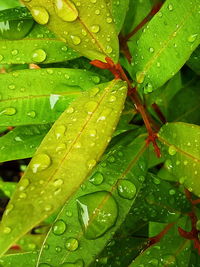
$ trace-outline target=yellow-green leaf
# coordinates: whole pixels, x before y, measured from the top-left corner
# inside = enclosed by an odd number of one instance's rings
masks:
[[[118,54],[119,52],[117,35],[115,31],[115,27],[112,16],[105,0],[99,0],[95,1],[87,0],[34,0],[30,1],[23,1],[23,2],[31,12],[34,19],[40,24],[45,25],[64,41],[66,41],[69,46],[79,52],[83,55],[93,60],[97,59],[105,62],[105,57],[111,57],[116,63],[118,60]]]
[[[117,123],[125,101],[127,89],[125,83],[119,80],[114,80],[111,82],[102,84],[86,93],[74,101],[60,117],[53,126],[42,142],[35,155],[31,161],[24,175],[21,179],[15,192],[4,214],[0,227],[0,254],[2,255],[12,244],[33,227],[43,220],[60,207],[79,187],[99,159],[106,147],[109,141]]]

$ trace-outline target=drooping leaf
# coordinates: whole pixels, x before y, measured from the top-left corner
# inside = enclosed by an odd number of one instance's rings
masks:
[[[200,46],[197,47],[197,48],[192,54],[187,62],[187,64],[196,74],[200,75]]]
[[[150,247],[144,251],[136,258],[134,260],[129,266],[131,267],[148,266],[157,266],[161,267],[166,266],[188,266],[190,255],[190,251],[191,241],[184,239],[179,235],[177,227],[179,226],[183,227],[187,225],[187,217],[184,217],[177,222],[162,238],[160,242]],[[159,228],[163,229],[165,225],[159,227],[159,224],[152,223],[152,227],[156,229],[156,232],[150,229],[150,236],[155,236],[155,233],[158,234]]]
[[[184,64],[189,58],[192,53],[199,44],[200,42],[199,28],[200,22],[200,18],[199,14],[200,8],[198,0],[188,0],[181,2],[178,0],[166,0],[160,11],[159,11],[148,24],[144,30],[137,44],[137,48],[133,55],[132,74],[132,78],[137,81],[138,84],[141,88],[150,92],[155,89],[161,86],[175,74]]]
[[[198,176],[199,178],[200,166],[200,151],[199,147],[200,139],[200,127],[196,125],[184,123],[170,123],[163,126],[158,134],[160,143],[166,148],[166,159],[165,165],[168,170],[175,178],[178,182],[182,184],[190,191],[191,191],[198,196],[200,196],[200,186]]]
[[[44,124],[55,121],[71,102],[84,91],[89,89],[105,79],[92,73],[82,70],[56,68],[48,69],[32,70],[25,70],[13,72],[6,74],[1,74],[0,85],[1,85],[0,92],[1,97],[0,104],[0,126],[12,126],[34,124]]]
[[[32,157],[41,142],[49,130],[50,129],[50,125],[48,124],[44,124],[46,125],[30,126],[25,126],[17,127],[0,138],[0,162],[10,161],[12,160],[28,158]]]
[[[99,159],[106,147],[115,128],[122,110],[126,96],[127,88],[125,83],[119,80],[114,80],[108,83],[99,85],[99,87],[87,92],[73,102],[59,118],[43,140],[35,155],[26,170],[24,175],[21,179],[4,215],[0,225],[0,254],[2,255],[9,247],[13,243],[33,227],[46,218],[60,207],[79,187]]]
[[[48,235],[39,259],[38,264],[46,263],[50,255],[52,255],[50,263],[52,265],[83,261],[84,266],[93,266],[93,262],[98,255],[124,220],[140,189],[146,172],[146,161],[144,153],[146,149],[145,142],[146,135],[142,135],[132,141],[133,132],[122,138],[120,142],[110,149],[97,166],[88,179],[70,200],[66,203]],[[56,253],[56,247],[59,247],[60,252]],[[48,250],[44,249],[48,244]],[[90,251],[90,253],[85,252]]]
[[[118,60],[118,54],[119,52],[117,36],[115,32],[115,26],[107,4],[105,0],[92,1],[86,0],[66,0],[56,1],[42,0],[32,0],[31,2],[23,1],[23,2],[31,12],[32,15],[39,24],[44,24],[58,36],[63,40],[67,42],[68,45],[85,56],[93,60],[97,59],[105,62],[105,57],[111,57],[116,63]]]

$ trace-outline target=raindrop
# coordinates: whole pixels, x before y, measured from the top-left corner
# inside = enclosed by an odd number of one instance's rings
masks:
[[[191,43],[193,43],[196,39],[198,35],[199,34],[192,34],[194,35],[191,35],[188,37],[188,41]]]
[[[59,125],[54,128],[54,132],[56,137],[56,139],[58,139],[64,136],[65,130],[66,132],[66,127],[63,125]]]
[[[12,116],[13,115],[17,113],[15,112],[17,112],[15,108],[9,107],[7,108],[5,108],[2,112],[1,110],[0,115],[3,114],[8,116]]]
[[[46,205],[44,208],[45,212],[46,210],[47,212],[52,210],[52,206],[50,205]]]
[[[80,37],[72,35],[71,34],[71,38],[74,45],[78,45],[82,42],[81,41]]]
[[[87,162],[87,165],[90,170],[95,166],[97,162],[95,161],[97,160],[91,160]]]
[[[149,48],[150,53],[153,53],[154,52],[154,48],[150,47],[152,48]]]
[[[109,17],[106,19],[107,23],[111,23],[112,22],[112,18],[110,17]]]
[[[62,235],[66,230],[66,225],[64,221],[62,220],[58,220],[58,222],[57,220],[53,226],[53,233],[56,235]]]
[[[79,245],[78,240],[74,238],[70,238],[66,240],[65,247],[67,250],[72,252],[73,251],[77,250]]]
[[[14,50],[13,51],[12,49],[11,54],[15,56],[16,55],[18,54],[18,50],[16,49]]]
[[[88,180],[92,183],[92,184],[97,185],[103,184],[102,183],[104,179],[103,175],[101,174],[103,173],[97,172]]]
[[[168,8],[171,12],[173,9],[173,5],[169,4],[168,7]]]
[[[37,63],[39,63],[44,62],[47,56],[46,52],[42,49],[38,49],[34,50],[32,57],[33,61]]]
[[[122,197],[126,199],[133,199],[136,194],[136,188],[134,184],[128,180],[121,180],[119,183],[118,188],[117,186],[118,192],[118,194]]]
[[[113,50],[111,46],[107,45],[106,47],[106,51],[108,54],[112,53]]]
[[[49,14],[47,10],[43,7],[37,6],[39,7],[32,7],[31,10],[30,10],[33,17],[36,22],[43,25],[47,24],[49,20]]]
[[[145,85],[147,86],[144,87],[144,93],[147,94],[152,92],[153,90],[153,86],[149,83]]]
[[[46,154],[42,153],[43,154],[39,154],[35,156],[34,156],[30,163],[30,168],[32,169],[33,173],[36,173],[42,171],[46,169],[50,166],[51,162],[51,161],[50,157]]]
[[[77,19],[78,15],[78,11],[74,3],[69,0],[54,0],[54,5],[56,13],[60,19],[61,18],[63,21],[70,22],[75,21]]]
[[[23,191],[24,190],[29,186],[30,182],[28,179],[25,178],[21,180],[19,184],[19,191]]]
[[[72,114],[74,112],[74,108],[73,107],[69,107],[66,111],[68,114]]]
[[[91,27],[91,31],[94,33],[98,33],[100,30],[100,26],[98,25],[94,25]]]
[[[14,90],[16,88],[14,84],[10,84],[8,87],[9,89]]]
[[[60,186],[64,183],[62,179],[57,179],[53,182],[54,186],[58,187],[56,186]]]
[[[109,103],[110,101],[111,103],[116,101],[116,97],[115,96],[111,96],[109,99]]]
[[[35,118],[36,116],[36,112],[35,111],[31,111],[27,113],[28,116],[32,118]]]
[[[172,146],[169,146],[168,152],[171,156],[175,155],[177,151],[175,147],[176,146],[170,145]]]
[[[95,239],[101,236],[111,228],[113,227],[116,221],[118,214],[118,207],[116,201],[110,193],[106,191],[101,191],[81,196],[77,199],[79,218],[80,223],[84,232],[86,239]]]
[[[55,248],[56,252],[58,252],[58,253],[62,251],[62,248],[58,246]]]
[[[9,234],[11,232],[11,228],[9,227],[4,227],[3,232],[5,234]]]
[[[177,192],[173,189],[170,189],[169,192],[170,195],[175,195],[176,193]]]

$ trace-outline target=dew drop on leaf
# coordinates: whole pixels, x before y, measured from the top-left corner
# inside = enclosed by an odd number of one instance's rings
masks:
[[[96,172],[90,179],[89,181],[93,184],[95,185],[99,185],[102,184],[102,183],[104,179],[103,174],[99,172]]]
[[[100,191],[98,192],[92,193],[79,197],[77,200],[79,219],[81,226],[87,239],[95,239],[101,236],[111,228],[115,224],[118,214],[118,207],[116,202],[113,196],[109,192],[105,191]]]
[[[35,111],[31,111],[27,113],[27,117],[28,116],[32,118],[35,118],[36,116],[36,112]]]
[[[68,0],[54,0],[54,3],[55,11],[58,17],[62,19],[62,20],[67,22],[71,22],[76,20],[78,16],[78,11],[76,7],[72,1]]]
[[[58,222],[57,220],[53,226],[53,233],[56,235],[61,235],[65,232],[67,227],[66,226],[65,222],[62,220],[58,220]]]
[[[19,191],[23,191],[24,190],[29,186],[30,182],[29,180],[25,178],[26,179],[22,179],[20,182],[20,184]]]
[[[11,228],[9,227],[5,227],[3,231],[4,234],[8,234],[11,233]]]
[[[45,60],[47,56],[46,52],[42,49],[38,49],[34,50],[32,57],[33,61],[37,63],[41,63],[41,62],[45,61]]]
[[[175,155],[177,151],[175,147],[172,145],[173,146],[169,146],[168,151],[168,152],[171,156]]]
[[[16,109],[12,107],[7,107],[9,108],[5,108],[2,112],[1,110],[0,115],[3,114],[9,116],[15,115],[17,111],[16,110]]]
[[[117,188],[118,189],[118,193],[122,198],[129,199],[133,199],[136,193],[136,188],[134,184],[128,180],[121,180]]]
[[[56,138],[57,139],[58,139],[64,136],[65,130],[66,132],[66,127],[63,125],[59,125],[55,127],[54,131]]]
[[[78,240],[74,238],[68,238],[65,243],[65,248],[69,251],[74,251],[78,249],[79,245]]]
[[[188,38],[188,42],[193,43],[196,39],[198,35],[199,34],[192,34],[194,35],[190,35]]]
[[[100,30],[100,26],[98,25],[92,25],[91,27],[91,31],[94,33],[98,33]]]
[[[30,162],[30,166],[34,174],[35,173],[36,173],[44,170],[50,166],[51,162],[51,161],[50,157],[46,154],[42,153],[43,154],[39,154],[33,157],[32,161]]]
[[[81,41],[80,37],[72,35],[71,34],[71,38],[74,45],[78,45],[82,42]]]
[[[39,7],[32,7],[31,10],[30,10],[33,17],[36,22],[42,25],[44,25],[48,23],[49,19],[49,14],[47,10],[43,7],[37,6]]]

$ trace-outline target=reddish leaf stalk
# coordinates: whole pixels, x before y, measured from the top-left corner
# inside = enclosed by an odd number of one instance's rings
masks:
[[[121,79],[127,82],[128,88],[128,94],[129,96],[132,100],[136,107],[136,108],[141,115],[144,121],[147,130],[149,135],[146,141],[147,145],[147,146],[151,143],[153,144],[155,153],[156,153],[157,157],[161,156],[160,150],[156,142],[157,136],[157,135],[153,130],[151,124],[151,119],[149,115],[146,111],[145,107],[142,102],[137,92],[136,87],[132,87],[132,85],[124,71],[120,64],[114,64],[114,63],[111,58],[106,57],[106,63],[98,60],[94,60],[90,62],[93,65],[99,68],[104,69],[108,69],[115,77],[115,79]],[[153,127],[157,128],[155,125]]]
[[[163,124],[167,123],[166,122],[165,116],[163,114],[159,107],[155,102],[154,104],[153,102],[152,107],[156,113]]]

